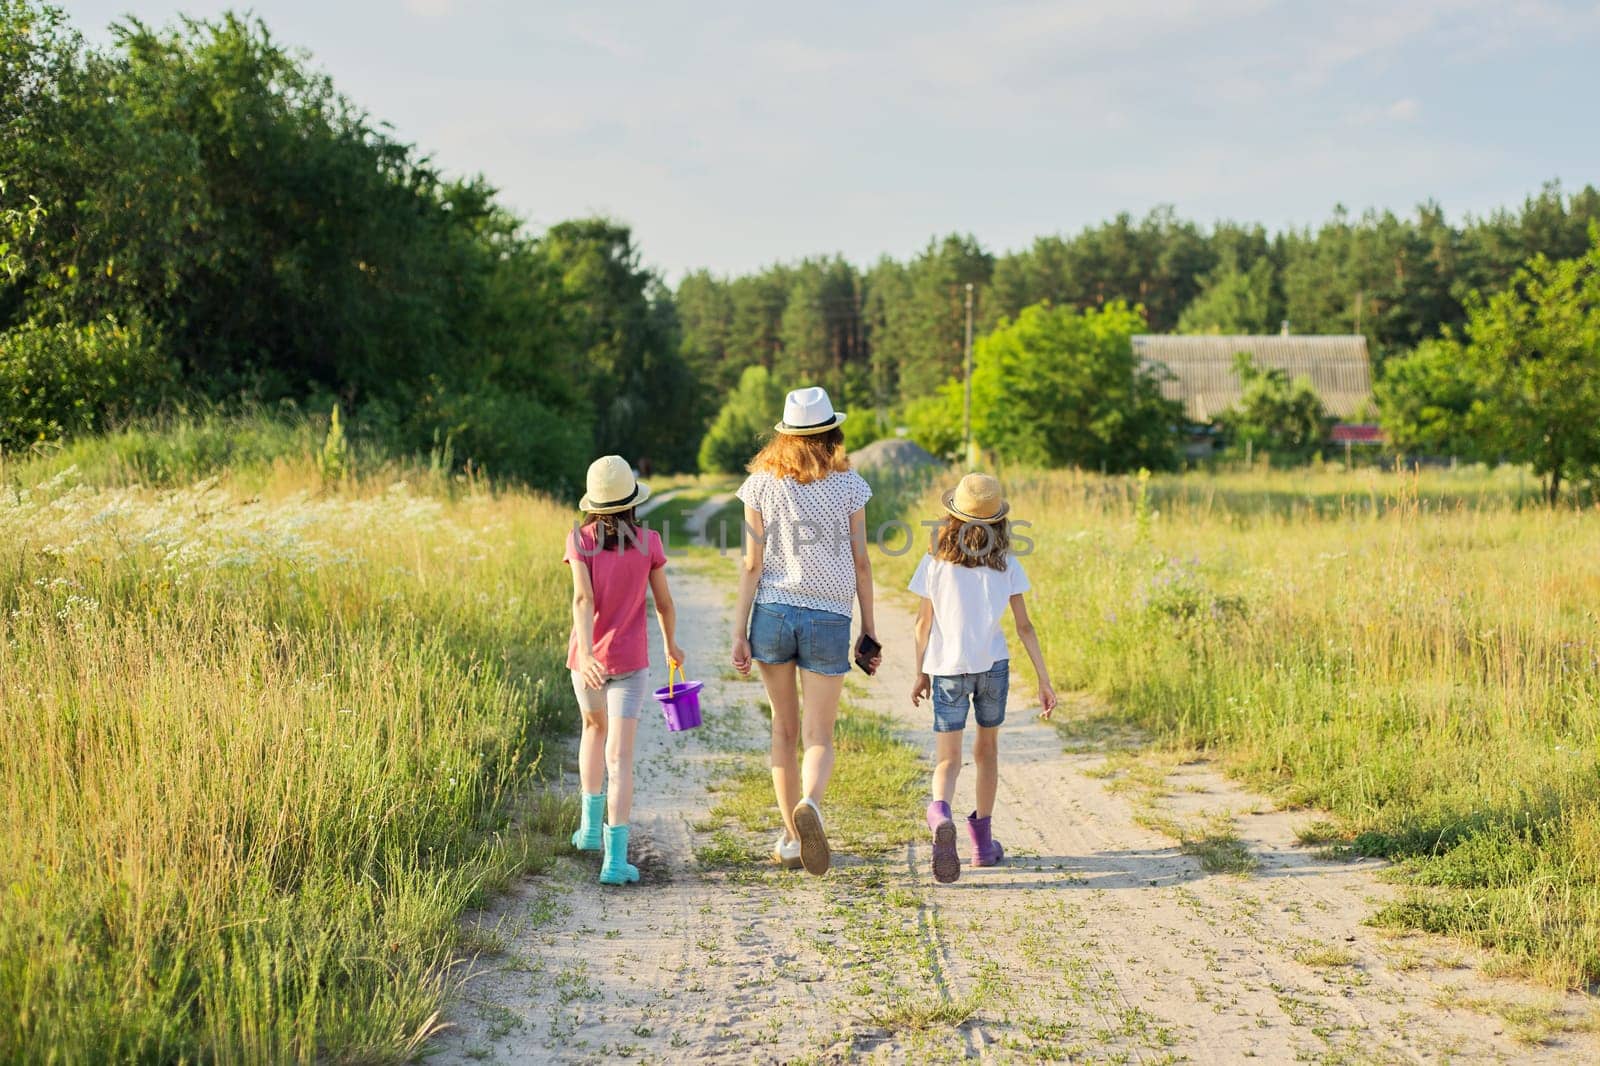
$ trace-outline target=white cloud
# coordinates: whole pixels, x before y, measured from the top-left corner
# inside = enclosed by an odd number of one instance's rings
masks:
[[[1420,115],[1420,103],[1414,98],[1407,97],[1395,101],[1387,107],[1386,112],[1388,117],[1398,122],[1412,122]]]
[[[410,14],[424,18],[442,18],[455,14],[460,8],[459,0],[404,0],[404,6]]]
[[[636,58],[640,53],[639,47],[629,39],[627,21],[622,17],[592,8],[588,8],[580,12],[573,13],[566,21],[566,29],[580,42],[614,59],[623,60]]]

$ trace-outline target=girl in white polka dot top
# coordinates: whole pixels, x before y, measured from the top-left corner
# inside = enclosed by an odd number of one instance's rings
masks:
[[[750,474],[739,491],[748,530],[732,638],[734,667],[745,675],[758,663],[772,709],[771,766],[783,829],[774,848],[773,859],[791,870],[802,866],[814,875],[826,872],[831,860],[819,806],[834,765],[833,729],[845,676],[851,665],[851,619],[854,603],[860,603],[862,634],[876,643],[870,560],[867,551],[864,508],[872,489],[850,468],[839,426],[846,415],[834,412],[826,391],[816,387],[790,392],[775,438],[751,461]],[[804,736],[804,763],[796,764],[796,742]],[[866,664],[874,670],[881,658],[874,655]]]

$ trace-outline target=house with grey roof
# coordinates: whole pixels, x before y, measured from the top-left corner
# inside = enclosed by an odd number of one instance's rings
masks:
[[[1372,374],[1366,339],[1363,335],[1295,335],[1286,332],[1274,335],[1137,335],[1132,338],[1133,353],[1142,367],[1165,369],[1162,394],[1181,403],[1190,422],[1197,427],[1211,426],[1242,398],[1242,384],[1234,366],[1236,353],[1247,352],[1258,367],[1282,370],[1290,380],[1306,378],[1330,415],[1351,431],[1367,419],[1373,407]],[[1375,427],[1361,426],[1362,432],[1351,439],[1364,444],[1378,442]],[[1190,452],[1195,455],[1201,442],[1192,438]]]
[[[1162,366],[1172,375],[1163,385],[1164,396],[1182,403],[1191,422],[1202,425],[1211,423],[1240,400],[1243,386],[1234,368],[1235,353],[1248,352],[1257,366],[1282,370],[1290,380],[1306,377],[1330,414],[1343,421],[1360,419],[1372,404],[1372,377],[1366,339],[1363,335],[1137,335],[1132,338],[1133,353],[1142,366]]]

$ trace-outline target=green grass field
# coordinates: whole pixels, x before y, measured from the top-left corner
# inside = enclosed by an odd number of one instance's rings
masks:
[[[0,751],[0,892],[0,1061],[387,1061],[407,1056],[435,1029],[442,1000],[457,981],[458,916],[497,884],[561,847],[551,836],[566,812],[531,788],[547,739],[571,714],[561,688],[546,696],[569,626],[559,544],[571,513],[540,498],[385,462],[366,475],[325,479],[312,436],[288,434],[250,460],[216,467],[203,447],[130,435],[76,446],[81,471],[59,457],[0,466],[0,701],[6,740]],[[141,488],[140,477],[181,488]]]
[[[86,440],[67,453],[0,465],[1,797],[10,815],[0,830],[0,995],[16,1008],[0,1017],[0,1060],[397,1060],[422,1046],[459,975],[460,915],[512,875],[556,855],[569,811],[535,787],[572,715],[558,678],[568,619],[559,545],[573,513],[543,498],[357,453],[330,472],[316,428],[199,426]],[[1508,968],[1558,986],[1584,986],[1600,978],[1600,532],[1594,511],[1544,510],[1517,473],[1331,471],[1126,479],[1020,472],[1006,475],[1018,518],[1032,521],[1033,606],[1059,686],[1098,693],[1103,710],[1062,723],[1068,733],[1133,726],[1169,749],[1206,748],[1254,784],[1337,819],[1315,831],[1333,846],[1393,858],[1408,895],[1374,920],[1446,933],[1499,950]],[[864,812],[899,819],[922,773],[876,721],[845,719],[839,787],[887,801]],[[764,769],[741,774],[712,817],[738,829],[766,801]],[[913,522],[936,512],[914,482],[879,492]],[[726,486],[694,482],[662,517],[678,516]],[[878,560],[880,581],[903,583],[915,554]],[[891,788],[880,777],[885,743],[897,753]]]
[[[1068,721],[1069,731],[1135,725],[1166,746],[1209,748],[1245,778],[1290,802],[1336,814],[1346,847],[1396,860],[1409,897],[1375,916],[1379,922],[1443,932],[1501,951],[1507,968],[1556,985],[1582,987],[1600,980],[1600,516],[1591,510],[1547,510],[1536,503],[1533,481],[1515,471],[1343,472],[1332,470],[1127,479],[1015,471],[1005,476],[1016,518],[1033,522],[1032,606],[1059,689],[1082,688],[1102,696],[1111,721]],[[914,557],[884,566],[884,580],[902,581]],[[931,495],[912,511],[934,513]]]

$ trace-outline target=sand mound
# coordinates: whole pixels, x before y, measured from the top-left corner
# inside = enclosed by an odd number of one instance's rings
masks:
[[[872,443],[850,453],[852,462],[858,470],[879,469],[906,470],[942,465],[938,459],[914,442],[899,438],[885,438]]]

